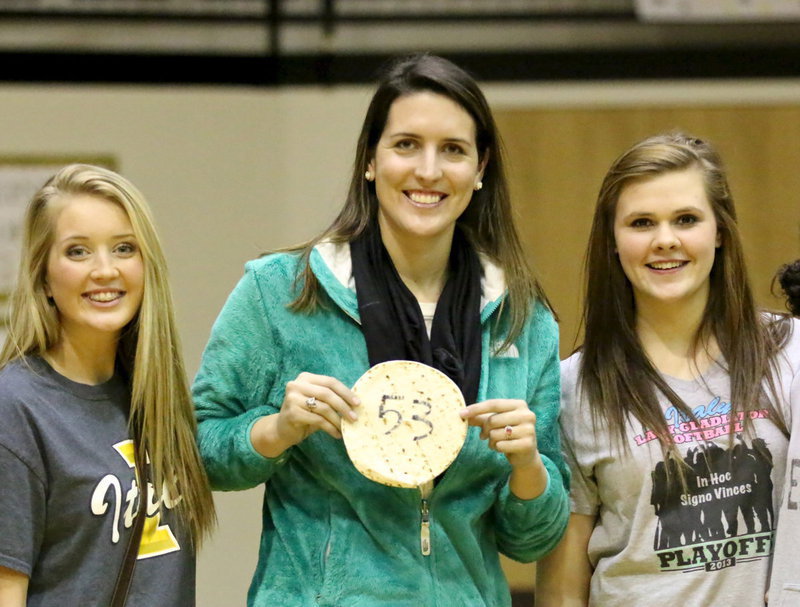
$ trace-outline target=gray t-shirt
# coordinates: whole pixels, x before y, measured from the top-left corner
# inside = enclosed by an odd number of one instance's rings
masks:
[[[580,353],[562,362],[562,427],[565,451],[573,473],[571,494],[572,512],[598,517],[587,550],[593,568],[589,604],[604,607],[643,605],[763,606],[778,505],[783,485],[787,440],[763,409],[752,413],[753,434],[742,433],[741,419],[731,419],[729,377],[722,367],[714,364],[701,379],[693,381],[664,377],[670,386],[694,412],[698,422],[682,419],[666,398],[661,399],[664,415],[685,464],[685,486],[675,479],[677,466],[672,460],[665,461],[655,435],[635,420],[626,429],[627,452],[623,451],[605,425],[594,429],[587,403],[581,399],[576,385]],[[731,442],[729,426],[735,423],[736,433]],[[797,361],[797,342],[789,345]]]
[[[30,357],[27,364],[16,360],[0,371],[0,546],[0,565],[29,575],[28,606],[107,606],[123,559],[138,504],[139,493],[134,473],[132,444],[127,427],[128,389],[118,376],[99,386],[81,385],[61,376],[38,357]],[[194,606],[195,588],[195,557],[188,536],[171,511],[175,501],[154,494],[151,484],[148,493],[147,516],[127,606],[131,607]]]

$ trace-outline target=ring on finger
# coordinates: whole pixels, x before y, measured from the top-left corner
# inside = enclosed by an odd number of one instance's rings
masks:
[[[513,429],[510,425],[506,425],[504,429],[506,439],[510,439],[512,436]]]
[[[310,411],[314,411],[317,405],[317,402],[315,397],[311,396],[312,397],[308,397],[305,401],[306,408]]]

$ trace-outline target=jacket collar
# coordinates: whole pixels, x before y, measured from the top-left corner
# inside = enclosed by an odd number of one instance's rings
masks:
[[[352,268],[349,243],[336,243],[329,241],[323,241],[315,246],[310,257],[311,269],[333,301],[357,322],[360,322]],[[503,270],[489,259],[486,255],[479,253],[479,257],[482,267],[481,290],[481,322],[485,321],[497,307],[507,292]]]

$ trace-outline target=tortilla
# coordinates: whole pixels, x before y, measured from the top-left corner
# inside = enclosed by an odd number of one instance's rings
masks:
[[[358,470],[369,479],[389,486],[414,488],[432,480],[446,470],[461,450],[467,433],[467,422],[458,414],[466,405],[458,385],[440,371],[418,362],[399,360],[377,364],[367,371],[353,386],[353,391],[361,400],[356,421],[342,420],[342,435],[348,455]]]

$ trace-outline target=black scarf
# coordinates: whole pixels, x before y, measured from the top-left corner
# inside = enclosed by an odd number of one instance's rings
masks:
[[[477,400],[480,375],[481,346],[480,308],[481,290],[481,268],[479,258],[459,228],[455,230],[449,261],[448,278],[438,301],[429,339],[421,309],[415,297],[402,281],[382,241],[379,227],[375,225],[350,244],[352,263],[362,330],[366,341],[370,365],[392,360],[411,360],[423,363],[442,371],[459,386],[468,405]]]

